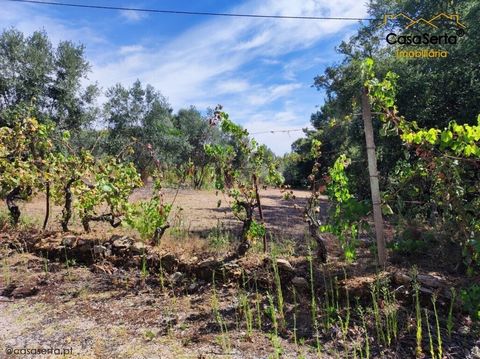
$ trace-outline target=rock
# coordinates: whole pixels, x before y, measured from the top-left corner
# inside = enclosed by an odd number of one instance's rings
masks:
[[[248,271],[243,269],[239,264],[234,262],[229,262],[231,263],[226,263],[223,267],[230,277],[234,279],[238,279],[242,277],[243,273],[248,276]]]
[[[418,274],[417,279],[418,283],[426,287],[431,288],[441,288],[447,286],[447,281],[443,278],[439,276],[435,275],[427,274]],[[393,279],[394,283],[401,285],[407,285],[412,283],[413,279],[409,276],[399,271],[394,273],[393,274]]]
[[[155,299],[147,299],[145,302],[146,305],[150,305],[150,306],[154,304],[155,304]]]
[[[168,272],[170,272],[174,270],[174,268],[176,268],[178,264],[178,260],[174,254],[169,253],[160,258],[160,262],[163,269],[164,270]]]
[[[304,290],[308,288],[309,284],[308,282],[305,278],[296,276],[298,277],[294,277],[291,281],[297,290]]]
[[[170,280],[175,284],[178,284],[176,283],[180,282],[184,275],[180,272],[175,272],[170,276]]]
[[[199,286],[199,284],[195,282],[191,284],[190,285],[188,288],[188,293],[193,294],[191,293],[195,293],[198,290]]]
[[[412,278],[405,274],[401,272],[397,272],[393,273],[393,282],[399,285],[407,285],[411,283],[412,279]]]
[[[79,254],[84,254],[91,253],[92,248],[90,243],[87,241],[80,239],[79,239],[76,244],[76,248]]]
[[[295,270],[288,260],[279,258],[276,261],[278,269],[281,271],[294,272]]]
[[[214,272],[218,269],[219,269],[222,263],[221,261],[214,258],[209,258],[203,261],[202,261],[196,265],[192,265],[191,271],[194,273],[196,278],[204,280],[211,280]],[[226,275],[228,271],[226,268],[225,273]]]
[[[428,287],[439,288],[447,285],[446,280],[441,277],[435,275],[423,274],[419,274],[417,278],[420,283]]]
[[[16,286],[16,285],[12,283],[3,290],[1,294],[3,296],[13,298],[23,298],[35,295],[37,294],[39,290],[38,287],[34,286]]]
[[[63,237],[62,241],[62,245],[66,246],[67,247],[73,247],[75,244],[77,237],[73,235],[68,235],[64,237]]]
[[[129,247],[131,252],[135,254],[142,254],[146,253],[146,247],[145,243],[141,242],[135,242]]]
[[[197,267],[200,268],[215,268],[219,266],[221,262],[217,259],[213,258],[209,258],[207,259],[202,261],[198,263]]]
[[[276,265],[280,272],[285,272],[294,273],[296,269],[292,266],[288,260],[280,258],[276,258]],[[265,257],[263,261],[265,266],[272,267],[272,258],[268,257]]]
[[[4,287],[0,295],[6,297],[10,297],[13,292],[17,287],[17,285],[13,282],[8,285],[9,286]]]
[[[107,248],[105,246],[101,245],[94,245],[93,250],[94,254],[97,255],[106,255],[107,251]]]
[[[112,247],[115,249],[120,250],[124,250],[130,248],[130,247],[133,243],[133,240],[127,236],[120,236],[122,237],[116,236],[112,236],[111,240],[113,240],[112,243]]]

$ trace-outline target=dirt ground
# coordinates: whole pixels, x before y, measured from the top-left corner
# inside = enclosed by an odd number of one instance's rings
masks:
[[[180,225],[192,234],[203,234],[207,231],[220,225],[226,228],[239,228],[240,222],[234,218],[231,212],[228,197],[219,191],[207,190],[179,189],[178,194],[175,189],[167,188],[163,190],[165,201],[171,203],[175,197],[173,212],[170,219],[173,225]],[[309,191],[293,190],[295,198],[287,200],[282,199],[282,195],[278,189],[269,188],[260,190],[263,211],[266,223],[270,231],[282,236],[296,238],[303,236],[305,229],[301,211],[309,195]],[[40,225],[43,221],[45,210],[45,201],[44,196],[40,195],[29,202],[19,202],[21,211],[26,214],[27,220]],[[49,223],[47,229],[56,230],[60,229],[58,218],[61,213],[61,207],[52,205]],[[141,189],[137,189],[130,198],[133,202],[149,198],[152,193],[151,185],[147,185]],[[93,223],[92,229],[111,231],[108,225]],[[72,229],[73,231],[82,231],[78,219],[74,215]],[[7,210],[3,201],[0,205],[0,210]]]
[[[306,245],[309,241],[299,208],[305,203],[308,192],[295,191],[295,200],[283,200],[279,191],[271,189],[262,192],[265,217],[272,241],[276,244],[278,259],[261,254],[261,247],[253,247],[245,258],[228,259],[229,248],[212,247],[208,239],[213,230],[237,231],[240,224],[231,216],[226,198],[214,191],[197,191],[182,189],[176,196],[176,209],[171,217],[172,227],[157,247],[143,246],[134,232],[125,228],[111,229],[103,224],[94,224],[92,233],[84,234],[75,218],[71,233],[61,233],[55,219],[61,211],[55,206],[47,232],[37,229],[43,218],[44,203],[41,197],[22,205],[22,212],[30,218],[21,230],[4,229],[0,236],[0,358],[253,358],[411,358],[415,356],[414,308],[412,298],[411,268],[414,263],[422,277],[420,297],[432,320],[431,295],[436,292],[440,313],[448,312],[450,287],[458,287],[476,278],[466,278],[461,274],[438,265],[435,255],[392,261],[387,271],[379,271],[374,262],[369,241],[360,243],[357,261],[346,263],[336,240],[331,236],[325,236],[330,259],[326,265],[308,261]],[[396,293],[399,309],[399,335],[390,347],[374,341],[375,330],[373,313],[366,313],[369,331],[362,330],[362,322],[353,311],[348,330],[344,331],[339,317],[345,318],[345,308],[367,305],[371,302],[371,285],[381,277]],[[442,318],[443,358],[480,358],[479,327],[455,306],[454,332],[449,338]],[[311,286],[321,306],[336,297],[337,307],[333,321],[315,334],[311,311]],[[279,330],[269,313],[274,301],[275,317],[284,318],[285,324]],[[60,354],[26,354],[27,349],[58,350]],[[135,191],[132,200],[149,197],[150,188]],[[165,190],[167,201],[175,196],[175,190]],[[279,281],[275,277],[272,263],[277,263]],[[428,352],[428,339],[424,334],[424,354]],[[372,344],[367,353],[365,338]],[[283,293],[282,299],[278,297],[279,285]],[[280,315],[280,301],[284,307]]]
[[[71,358],[210,358],[219,357],[244,358],[267,357],[271,351],[268,339],[263,333],[255,333],[251,339],[245,339],[245,332],[232,330],[228,337],[231,347],[227,356],[219,343],[222,340],[211,314],[210,302],[211,288],[204,288],[205,292],[189,295],[163,293],[157,288],[146,287],[131,288],[125,287],[123,283],[113,283],[110,276],[92,272],[85,268],[73,268],[69,274],[61,272],[40,276],[36,283],[42,283],[38,296],[1,302],[0,350],[2,359],[9,348],[54,348],[72,350],[66,357]],[[218,291],[223,311],[234,310],[235,305],[230,299],[234,288],[220,287]],[[282,339],[286,358],[296,358],[297,354],[292,344]],[[18,355],[25,358],[38,356]],[[47,358],[59,356],[40,356]]]
[[[137,273],[119,270],[94,272],[86,267],[72,267],[66,273],[64,266],[52,263],[46,272],[42,257],[26,253],[14,254],[2,251],[2,255],[8,254],[8,266],[2,265],[4,269],[0,289],[6,285],[6,267],[9,272],[9,282],[27,289],[31,286],[38,294],[9,299],[0,296],[0,358],[3,358],[9,348],[49,348],[68,349],[65,357],[86,358],[204,358],[223,357],[242,358],[269,357],[271,350],[269,340],[263,333],[256,333],[245,340],[245,331],[232,331],[229,338],[231,348],[227,356],[219,343],[219,335],[211,318],[210,297],[212,293],[211,283],[203,285],[200,293],[191,295],[183,293],[176,295],[171,288],[165,292],[153,287],[137,284]],[[172,189],[164,189],[165,201],[171,201],[175,197],[175,208],[170,219],[172,227],[181,228],[188,233],[179,245],[178,238],[167,233],[160,248],[186,258],[196,255],[205,248],[205,237],[208,232],[221,226],[223,230],[236,230],[241,225],[232,215],[229,209],[228,198],[220,192],[182,189],[177,193]],[[269,231],[282,238],[303,238],[304,228],[301,212],[295,206],[303,206],[308,193],[303,191],[295,191],[295,200],[284,200],[277,189],[262,190],[262,204]],[[44,197],[40,196],[30,202],[21,204],[20,208],[28,224],[39,225],[43,222],[45,204]],[[92,225],[92,233],[82,238],[106,238],[117,233],[131,233],[128,228],[114,229],[102,223]],[[228,310],[236,306],[230,300],[236,291],[228,284],[218,288],[221,310]],[[61,207],[52,206],[50,219],[47,230],[56,231],[60,230],[57,219],[61,213]],[[285,358],[297,358],[298,352],[288,340],[281,339]],[[136,191],[132,196],[132,201],[148,198],[152,188],[146,187]],[[71,233],[81,234],[82,230],[77,218],[73,217]],[[197,321],[196,317],[209,319],[202,321]],[[41,357],[59,357],[47,354]],[[35,356],[19,355],[19,357],[39,357]],[[72,356],[67,352],[70,348],[73,352]],[[0,210],[5,208],[2,202]]]

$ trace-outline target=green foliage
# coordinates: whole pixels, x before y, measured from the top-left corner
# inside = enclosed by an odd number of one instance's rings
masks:
[[[375,110],[381,112],[380,118],[385,124],[383,130],[384,135],[390,132],[399,133],[401,138],[405,143],[419,145],[424,145],[428,147],[438,147],[439,150],[447,153],[451,151],[454,155],[466,157],[473,157],[480,158],[480,114],[477,118],[477,125],[472,126],[468,124],[459,125],[454,121],[450,121],[447,127],[442,130],[435,128],[424,129],[419,127],[416,121],[408,122],[404,117],[399,115],[396,103],[396,84],[399,76],[390,71],[386,74],[384,79],[380,81],[374,76],[373,69],[373,60],[369,58],[364,62],[364,75],[371,99]]]
[[[3,30],[0,36],[0,126],[4,126],[4,113],[10,109],[21,104],[31,104],[33,108],[33,115],[42,123],[51,119],[61,129],[79,129],[91,122],[96,114],[94,101],[99,92],[95,84],[82,88],[81,84],[86,77],[90,67],[84,56],[84,45],[76,45],[68,41],[62,41],[54,48],[45,32],[36,31],[28,37],[23,35],[20,31],[13,29]]]
[[[180,134],[181,138],[182,148],[177,154],[179,161],[189,164],[188,176],[192,183],[193,187],[197,189],[202,187],[205,183],[205,179],[208,178],[212,163],[210,158],[203,149],[205,144],[210,143],[220,143],[222,139],[220,131],[216,127],[212,127],[207,119],[201,116],[198,110],[193,107],[180,110],[173,118],[173,124]]]
[[[361,76],[363,59],[370,58],[375,59],[374,77],[384,78],[388,71],[398,75],[395,91],[395,101],[399,115],[417,122],[419,129],[448,129],[453,119],[459,127],[465,124],[475,127],[477,117],[480,112],[480,79],[478,75],[478,64],[480,60],[480,28],[479,24],[480,4],[476,0],[456,1],[443,1],[429,0],[420,2],[413,0],[398,1],[376,0],[367,3],[368,12],[372,18],[382,19],[385,14],[403,13],[416,18],[422,17],[426,19],[440,13],[458,14],[467,29],[456,45],[435,45],[435,49],[440,48],[448,51],[448,59],[415,58],[405,59],[396,57],[396,51],[410,49],[404,45],[393,46],[385,44],[385,36],[390,32],[400,32],[407,25],[402,17],[389,20],[387,26],[381,26],[377,20],[363,23],[351,37],[338,45],[336,49],[342,60],[326,68],[324,72],[316,77],[313,85],[325,95],[324,102],[317,112],[313,113],[310,121],[315,131],[306,131],[305,137],[298,140],[291,146],[294,156],[290,156],[285,175],[288,185],[305,185],[314,161],[320,162],[323,176],[340,154],[344,153],[353,160],[348,170],[352,177],[351,188],[360,200],[369,198],[365,145],[361,114],[360,95],[365,78]],[[406,162],[414,163],[414,153],[403,145],[401,137],[385,129],[381,121],[374,121],[375,140],[380,177],[380,187],[384,188],[388,181],[394,178],[392,172],[398,161],[404,159],[404,153],[408,152],[412,159]],[[451,155],[458,156],[462,153],[472,160],[475,146],[462,145],[451,151]],[[315,160],[311,155],[312,140],[322,141],[322,157]],[[437,30],[429,28],[427,32],[444,34],[446,27],[442,26]],[[434,136],[432,130],[426,137],[432,141]],[[449,135],[447,131],[443,138],[448,142]],[[392,90],[385,86],[382,90],[387,92]],[[394,136],[377,136],[382,133]],[[453,29],[448,29],[448,33],[454,33]]]
[[[147,179],[156,170],[156,164],[152,162],[151,151],[161,163],[163,173],[173,174],[174,182],[190,182],[196,188],[201,188],[213,170],[212,159],[204,150],[204,145],[221,143],[224,139],[219,128],[211,125],[208,118],[193,107],[181,109],[175,115],[166,98],[152,86],[143,84],[137,79],[130,87],[117,84],[101,93],[96,85],[83,85],[91,68],[85,57],[85,47],[65,40],[53,45],[45,32],[37,31],[28,36],[15,29],[8,29],[0,33],[0,127],[13,127],[15,117],[12,113],[19,106],[31,106],[29,116],[34,117],[40,124],[55,123],[55,143],[66,156],[78,155],[81,150],[89,150],[94,157],[123,155],[125,160],[134,162],[143,179]],[[60,143],[63,130],[69,130],[68,151]],[[107,99],[101,107],[97,103],[101,94]],[[102,129],[91,128],[93,123],[103,125]],[[182,174],[175,170],[183,164]],[[135,149],[127,154],[126,148]],[[56,202],[62,198],[54,195]]]
[[[107,157],[97,161],[88,175],[74,191],[78,199],[75,204],[85,229],[89,230],[88,221],[104,220],[109,221],[114,227],[120,223],[115,222],[132,210],[129,201],[129,197],[135,188],[140,187],[142,183],[134,165],[130,162],[126,163],[118,162],[117,159]]]
[[[0,127],[0,194],[3,198],[16,187],[21,187],[25,196],[29,191],[31,195],[42,186],[42,177],[41,173],[47,164],[44,157],[52,149],[53,145],[49,135],[51,131],[51,126],[38,123],[36,119],[30,117],[16,116],[13,127]]]
[[[265,226],[261,224],[254,220],[253,220],[246,234],[247,239],[250,241],[254,241],[255,239],[262,238],[266,235],[266,231]]]
[[[426,232],[421,232],[417,229],[412,227],[407,227],[402,231],[398,237],[388,243],[387,242],[387,247],[391,249],[395,252],[399,254],[407,256],[412,255],[420,255],[424,254],[427,249],[431,246],[435,244],[434,240],[434,234]]]
[[[265,228],[263,224],[255,221],[253,217],[254,210],[260,206],[258,186],[261,179],[265,184],[281,185],[283,178],[278,170],[278,165],[273,156],[264,145],[259,145],[255,140],[250,138],[247,131],[230,120],[228,114],[222,111],[218,106],[212,119],[212,124],[219,125],[222,132],[228,139],[228,143],[222,144],[208,144],[204,146],[205,152],[215,164],[216,168],[215,175],[215,184],[216,188],[226,193],[232,201],[231,206],[234,215],[243,223],[242,240],[247,243],[265,236]]]
[[[51,192],[56,204],[61,204],[64,199],[64,189],[65,185],[69,180],[73,180],[72,186],[75,187],[75,183],[81,178],[87,176],[95,162],[94,158],[90,152],[86,150],[81,150],[78,154],[74,153],[64,153],[59,151],[51,154],[48,156],[50,165],[48,176],[52,186]]]
[[[127,158],[134,162],[144,178],[155,171],[156,165],[152,159],[152,154],[161,163],[164,171],[171,165],[178,166],[188,164],[188,171],[177,176],[176,180],[188,177],[195,188],[201,187],[206,177],[210,163],[210,159],[203,150],[203,146],[207,143],[216,143],[221,141],[219,130],[209,125],[208,120],[201,115],[194,107],[187,109],[181,109],[177,114],[173,114],[170,105],[165,97],[151,85],[144,86],[138,79],[128,88],[118,84],[108,89],[106,95],[108,100],[103,107],[103,116],[110,129],[106,140],[102,144],[103,150],[111,155],[115,155],[121,151],[126,144],[131,144],[134,150]]]
[[[162,228],[168,224],[168,218],[172,208],[172,204],[165,203],[162,195],[160,189],[158,189],[157,194],[147,201],[141,201],[134,204],[129,212],[126,220],[127,224],[138,231],[143,239],[152,239],[154,236],[158,228]]]
[[[428,245],[425,241],[419,240],[410,239],[408,240],[403,240],[393,241],[388,243],[388,248],[392,249],[393,251],[403,255],[409,255],[425,253],[423,252],[428,249]]]
[[[358,200],[350,193],[349,186],[349,180],[346,174],[346,169],[351,162],[345,155],[341,155],[334,164],[328,171],[329,175],[327,187],[327,194],[332,203],[326,225],[322,225],[319,229],[323,232],[328,232],[334,234],[339,240],[344,251],[346,259],[350,261],[354,260],[356,256],[355,249],[357,242],[357,238],[361,229],[363,218],[367,213],[367,205],[363,202]]]
[[[218,250],[228,249],[231,244],[233,240],[233,237],[231,233],[225,229],[219,226],[218,226],[211,231],[208,235],[207,239],[210,247],[211,247]]]
[[[463,304],[464,309],[471,314],[474,319],[480,320],[480,285],[474,284],[469,287],[461,290],[460,295],[461,300]]]
[[[480,180],[477,169],[480,159],[479,145],[480,137],[480,115],[477,120],[478,125],[474,126],[466,124],[460,125],[453,121],[443,130],[435,128],[420,129],[415,121],[408,121],[398,113],[396,102],[396,82],[399,77],[389,71],[381,82],[373,74],[373,59],[364,63],[364,74],[375,111],[379,111],[385,134],[391,133],[398,134],[406,146],[415,149],[414,157],[409,151],[405,160],[398,162],[395,172],[398,177],[390,179],[392,184],[386,197],[387,200],[395,201],[399,210],[405,209],[405,204],[414,196],[416,202],[431,212],[430,216],[439,229],[449,235],[462,246],[465,260],[470,272],[477,266],[479,258],[480,222],[478,215],[480,204]],[[415,210],[419,216],[423,214],[419,205]]]
[[[35,118],[31,117],[31,109],[20,106],[10,110],[7,119],[8,126],[0,127],[0,198],[5,198],[11,217],[12,222],[15,226],[20,221],[20,210],[15,202],[20,199],[27,200],[44,188],[45,184],[49,179],[47,174],[50,166],[48,155],[53,150],[53,143],[51,136],[53,125],[39,123]]]
[[[118,83],[106,91],[107,100],[103,107],[104,120],[108,125],[110,129],[107,140],[103,145],[106,152],[111,155],[117,155],[129,143],[135,150],[130,153],[128,158],[136,163],[137,168],[143,173],[153,172],[154,166],[150,152],[154,152],[156,158],[163,162],[172,161],[168,156],[174,156],[175,152],[181,153],[181,145],[178,140],[179,134],[173,125],[170,105],[164,97],[150,85],[144,87],[138,79],[129,89]]]

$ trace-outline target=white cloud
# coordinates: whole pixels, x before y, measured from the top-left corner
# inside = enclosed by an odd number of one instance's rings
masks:
[[[87,56],[89,60],[94,56],[100,57],[106,52],[111,49],[111,47],[106,37],[81,19],[74,21],[51,16],[44,12],[46,8],[40,5],[20,3],[2,3],[2,9],[0,12],[0,30],[14,27],[28,36],[37,31],[45,31],[53,45],[57,45],[62,41],[68,40],[78,44],[85,44]]]
[[[122,55],[130,54],[135,53],[141,52],[145,50],[143,46],[141,45],[128,45],[126,46],[121,46],[119,50],[119,53]]]
[[[257,91],[247,96],[247,104],[253,106],[264,105],[286,96],[295,90],[302,87],[302,84],[298,83],[290,83],[286,84],[283,84],[271,86],[267,87],[268,88],[258,87]]]
[[[157,49],[149,48],[149,52],[131,56],[127,53],[117,61],[95,67],[94,77],[102,84],[110,85],[118,81],[127,83],[137,77],[156,86],[168,96],[174,107],[185,106],[193,102],[216,95],[212,91],[218,90],[220,94],[225,88],[214,85],[218,81],[230,81],[229,74],[243,66],[260,58],[277,56],[307,47],[326,36],[338,32],[351,23],[336,21],[315,21],[231,18],[214,19],[190,29],[170,41],[167,45]],[[259,4],[255,1],[251,1],[231,11],[255,13],[290,15],[320,15],[328,11],[333,16],[361,16],[365,14],[365,8],[356,0],[343,1],[309,0],[300,2],[285,0],[272,0]],[[266,101],[254,101],[253,103],[262,104]],[[270,88],[265,88],[263,92],[268,92]],[[244,87],[237,90],[244,91]]]
[[[138,11],[128,10],[122,10],[121,12],[120,10],[120,15],[128,22],[138,22],[144,19],[148,16],[147,13]]]
[[[245,40],[247,41],[242,42],[233,48],[234,51],[237,51],[248,50],[256,48],[266,44],[269,40],[270,38],[268,32],[264,32],[257,35],[255,35],[250,39]]]
[[[229,79],[231,80],[219,81],[217,82],[216,87],[216,91],[218,94],[222,94],[235,93],[243,92],[249,89],[251,85],[248,81],[239,79]]]
[[[286,98],[293,98],[302,104],[303,99],[299,94],[312,84],[300,83],[296,77],[298,72],[326,60],[319,54],[315,60],[301,57],[301,51],[310,48],[334,34],[342,34],[350,30],[353,22],[342,21],[261,19],[251,18],[210,18],[159,45],[147,44],[147,39],[139,37],[138,43],[113,45],[94,29],[83,24],[71,24],[64,20],[36,13],[38,8],[16,4],[8,4],[0,14],[0,23],[17,26],[21,30],[29,33],[40,28],[45,28],[51,38],[81,41],[86,44],[93,71],[90,78],[106,88],[118,82],[128,85],[138,78],[143,82],[152,84],[166,95],[175,109],[193,104],[201,109],[221,102],[230,111],[232,118],[240,120],[248,129],[280,125],[287,129],[292,124],[307,124],[310,113],[314,111],[310,102],[296,107],[288,106]],[[357,0],[305,0],[301,1],[281,0],[270,0],[261,2],[250,0],[228,11],[233,12],[262,14],[361,17],[366,15],[366,6]],[[294,134],[257,137],[279,152],[287,151]],[[122,12],[121,16],[130,21],[139,21],[144,14],[136,12]],[[280,68],[280,73],[273,76],[261,72],[268,66]],[[296,55],[283,65],[282,55]]]

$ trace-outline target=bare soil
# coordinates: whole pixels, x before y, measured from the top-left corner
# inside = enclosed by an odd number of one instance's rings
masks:
[[[163,190],[165,201],[170,203],[174,200],[174,209],[170,217],[173,226],[179,227],[189,232],[192,237],[205,236],[210,230],[220,227],[225,229],[238,230],[242,224],[231,214],[229,198],[219,191],[211,190],[175,189],[167,188]],[[306,199],[309,195],[309,191],[294,190],[294,198],[284,200],[279,190],[269,188],[260,190],[263,211],[266,224],[270,232],[276,237],[295,239],[303,238],[305,233],[305,224],[303,220],[301,208],[305,205]],[[29,223],[39,225],[43,223],[45,211],[45,197],[41,195],[28,202],[19,202],[21,211],[25,214],[24,219]],[[50,218],[47,228],[49,230],[60,230],[59,219],[62,208],[52,204]],[[141,200],[148,199],[152,193],[151,184],[136,190],[129,199],[134,202]],[[92,229],[94,233],[112,234],[117,232],[106,223],[92,223]],[[72,220],[71,230],[75,232],[81,232],[82,228],[78,219],[74,216]],[[3,201],[0,205],[0,211],[6,211],[6,207]],[[124,233],[128,228],[122,227],[119,232]]]
[[[266,220],[272,240],[277,246],[279,276],[283,294],[285,326],[280,326],[275,336],[275,324],[269,316],[270,295],[278,309],[278,286],[272,268],[272,258],[261,253],[261,247],[255,246],[243,259],[227,260],[231,247],[219,248],[209,244],[209,234],[220,227],[235,232],[240,225],[230,213],[226,199],[213,191],[196,191],[185,189],[178,193],[175,204],[180,207],[171,219],[174,225],[158,247],[146,246],[140,250],[134,246],[139,243],[135,233],[125,228],[111,229],[103,224],[94,224],[92,233],[86,235],[75,221],[71,233],[61,233],[55,219],[61,210],[55,206],[48,230],[42,233],[37,226],[42,221],[44,205],[42,197],[21,207],[34,223],[15,230],[5,228],[0,235],[0,358],[7,358],[8,349],[67,349],[64,355],[38,355],[18,354],[22,358],[257,358],[339,358],[353,357],[353,347],[361,348],[366,358],[365,333],[355,307],[371,305],[370,285],[383,279],[396,294],[399,308],[399,335],[389,347],[375,340],[375,327],[372,313],[367,313],[370,358],[415,358],[415,316],[412,293],[411,265],[418,266],[422,305],[430,310],[431,331],[435,333],[431,296],[436,293],[441,317],[444,358],[474,358],[480,347],[478,326],[456,304],[454,314],[454,331],[449,339],[444,326],[450,302],[450,287],[459,287],[478,278],[466,278],[446,261],[442,267],[429,255],[393,261],[385,271],[379,271],[371,256],[369,237],[361,243],[357,260],[346,264],[336,240],[331,236],[324,236],[330,255],[327,265],[312,261],[314,291],[319,304],[323,305],[327,295],[336,297],[338,308],[331,324],[315,332],[311,314],[310,264],[306,256],[308,239],[300,210],[294,206],[303,206],[308,193],[296,190],[294,201],[283,201],[279,192],[271,189],[262,192]],[[336,314],[345,319],[347,300],[352,309],[349,329],[343,334]],[[253,329],[248,330],[246,309],[241,297],[246,295],[253,315]],[[131,200],[149,197],[150,188],[136,191]],[[427,334],[423,338],[425,357],[429,357]],[[175,197],[175,190],[166,190],[166,199]],[[316,348],[316,337],[322,346]]]

